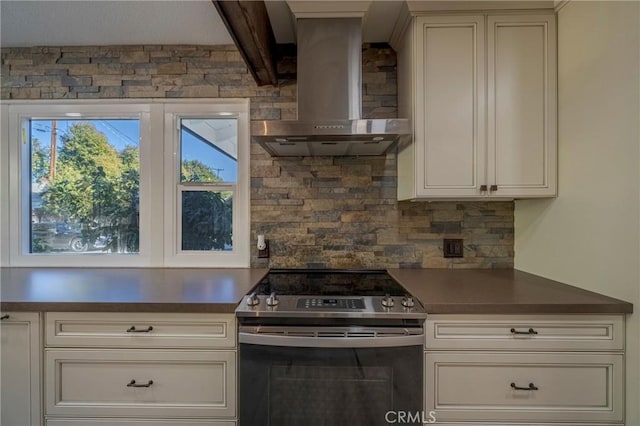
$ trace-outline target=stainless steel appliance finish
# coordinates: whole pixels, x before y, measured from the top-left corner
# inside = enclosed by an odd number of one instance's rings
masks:
[[[256,290],[244,298],[236,310],[236,314],[242,323],[242,318],[248,318],[337,319],[357,319],[375,324],[377,320],[425,320],[426,313],[422,305],[384,271],[375,270],[349,271],[323,270],[273,270],[258,286]]]
[[[307,347],[314,348],[365,348],[388,347],[398,347],[420,345],[424,344],[424,336],[423,329],[419,327],[409,327],[405,328],[393,327],[329,327],[291,326],[242,326],[239,335],[240,343],[274,346]]]
[[[354,155],[382,155],[393,150],[398,142],[403,143],[410,138],[411,130],[407,119],[361,119],[361,85],[362,47],[361,20],[357,18],[315,18],[297,20],[297,48],[298,120],[282,121],[252,121],[252,137],[274,156],[331,156]]]
[[[424,307],[384,271],[286,270],[272,270],[250,295],[245,297],[236,311],[239,323],[239,395],[240,399],[239,426],[287,425],[378,426],[387,425],[388,412],[419,412],[423,405],[423,393]]]

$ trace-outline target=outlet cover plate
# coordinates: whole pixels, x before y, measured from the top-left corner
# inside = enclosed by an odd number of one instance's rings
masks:
[[[443,254],[445,258],[460,258],[464,257],[463,252],[463,239],[443,239]]]

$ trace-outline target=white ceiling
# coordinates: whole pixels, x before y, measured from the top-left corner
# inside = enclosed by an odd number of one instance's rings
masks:
[[[149,0],[109,1],[100,0],[70,1],[47,0],[31,1],[1,0],[0,5],[1,23],[0,32],[0,43],[4,46],[18,47],[35,46],[150,44],[225,44],[233,42],[210,0],[165,1]]]
[[[85,45],[194,44],[229,44],[233,43],[211,0],[183,0],[179,1],[143,0],[0,0],[0,44],[5,47]],[[400,9],[402,1],[372,1],[364,21],[363,38],[365,42],[379,42],[388,40]],[[266,2],[277,43],[291,43],[295,41],[295,24],[286,1],[280,0]]]

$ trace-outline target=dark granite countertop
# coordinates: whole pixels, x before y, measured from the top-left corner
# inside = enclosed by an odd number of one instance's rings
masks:
[[[467,270],[437,269],[390,269],[389,273],[411,293],[421,301],[429,314],[516,314],[539,313],[632,313],[633,305],[627,302],[565,284],[521,271],[510,269],[471,269]]]
[[[232,313],[244,295],[266,275],[267,269],[236,268],[232,269],[156,268],[1,268],[0,273],[0,308],[4,311],[72,311],[155,312],[199,312]]]
[[[0,310],[7,311],[198,312],[231,313],[244,296],[267,274],[268,269],[124,268],[0,268]],[[390,269],[389,273],[421,301],[429,314],[610,313],[629,313],[633,311],[633,304],[523,272],[506,269],[489,270],[409,269]]]

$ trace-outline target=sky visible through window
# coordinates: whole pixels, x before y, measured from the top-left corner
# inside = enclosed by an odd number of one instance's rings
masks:
[[[233,159],[208,145],[192,134],[183,131],[182,135],[184,147],[182,154],[182,160],[198,160],[213,170],[224,182],[235,182],[237,178],[237,159]],[[110,119],[106,120],[92,119],[90,121],[98,131],[105,134],[108,138],[110,143],[116,150],[120,151],[128,145],[139,146],[139,125],[137,120],[121,119]],[[42,143],[50,146],[52,126],[52,120],[32,120],[32,137],[37,139]],[[61,137],[68,133],[71,126],[75,123],[83,120],[57,120],[57,128],[58,142],[61,143]],[[161,149],[162,144],[153,144]]]

